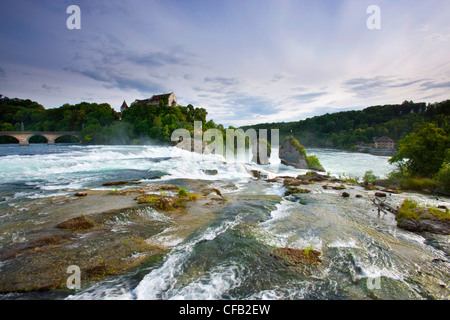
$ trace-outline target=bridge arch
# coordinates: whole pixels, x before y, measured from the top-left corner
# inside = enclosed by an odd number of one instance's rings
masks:
[[[19,139],[15,137],[12,135],[4,135],[0,136],[0,143],[5,144],[19,144]]]
[[[71,136],[75,137],[79,139],[79,136],[77,132],[0,132],[0,136],[9,136],[14,138],[18,140],[20,146],[28,146],[30,142],[29,141],[31,137],[38,136],[43,136],[47,141],[48,145],[54,145],[59,137],[66,136]]]
[[[55,143],[81,143],[81,140],[79,136],[77,135],[69,134],[65,134],[67,135],[62,135],[55,139]]]
[[[30,135],[27,140],[28,144],[33,143],[49,143],[49,139],[44,135],[40,134],[36,134],[34,135]]]

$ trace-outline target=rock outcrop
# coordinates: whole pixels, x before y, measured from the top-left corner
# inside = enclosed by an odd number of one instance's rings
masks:
[[[279,150],[279,157],[282,164],[293,166],[299,169],[309,169],[308,163],[306,161],[306,151],[295,138],[291,137],[293,138],[288,138],[284,140],[282,145]]]
[[[306,152],[305,148],[293,137],[289,137],[284,140],[279,150],[279,157],[282,164],[292,166],[298,169],[309,169],[317,171],[326,172],[321,166],[316,163],[313,165],[311,165]]]
[[[398,227],[409,231],[418,232],[428,232],[437,234],[450,235],[450,217],[448,209],[443,210],[430,207],[420,207],[416,202],[409,200],[405,200],[399,209],[396,216],[397,225]]]

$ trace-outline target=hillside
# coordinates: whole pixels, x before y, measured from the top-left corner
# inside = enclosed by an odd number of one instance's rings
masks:
[[[313,147],[335,148],[349,150],[354,150],[356,142],[361,141],[369,144],[377,137],[387,136],[397,141],[414,131],[422,122],[434,122],[440,125],[449,120],[450,114],[450,99],[439,103],[429,104],[406,101],[401,104],[368,107],[360,111],[348,111],[322,115],[300,121],[276,123],[267,123],[241,127],[244,131],[250,128],[257,129],[279,129],[281,140],[286,136],[292,135],[300,141],[304,146]]]

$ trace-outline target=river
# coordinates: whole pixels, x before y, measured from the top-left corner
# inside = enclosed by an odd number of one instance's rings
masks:
[[[268,184],[254,183],[249,173],[251,168],[266,171],[268,177],[293,176],[306,172],[281,165],[275,151],[270,165],[264,166],[248,163],[228,162],[218,156],[199,156],[173,147],[151,146],[130,146],[32,145],[25,147],[8,145],[0,147],[0,210],[14,207],[16,216],[0,214],[0,224],[27,213],[23,209],[30,202],[50,197],[67,195],[81,189],[106,189],[102,185],[106,181],[135,180],[143,183],[206,180],[219,186],[233,185],[229,188],[222,189],[225,195],[239,195],[238,200],[216,212],[203,224],[189,233],[177,233],[162,213],[153,219],[167,223],[160,233],[150,236],[148,242],[157,241],[171,249],[162,259],[149,261],[138,268],[85,287],[75,293],[59,292],[43,293],[37,296],[52,299],[304,299],[449,299],[450,266],[447,253],[435,242],[449,241],[447,236],[438,237],[434,243],[427,237],[397,228],[394,217],[388,215],[379,217],[368,199],[343,199],[337,192],[316,188],[299,201],[289,201],[282,197],[285,189],[278,183]],[[360,179],[368,169],[380,177],[384,177],[395,168],[389,164],[386,157],[324,149],[307,149],[308,154],[315,154],[330,175]],[[284,265],[272,255],[273,247],[310,248],[322,252],[322,261],[320,265],[303,269]],[[448,199],[408,193],[407,197],[427,205],[450,205]],[[10,241],[21,241],[20,231],[14,236],[5,231],[0,236],[0,243],[4,246]],[[392,194],[388,200],[397,205],[407,196]],[[204,170],[218,170],[216,175],[207,175]],[[363,192],[358,186],[351,192]]]

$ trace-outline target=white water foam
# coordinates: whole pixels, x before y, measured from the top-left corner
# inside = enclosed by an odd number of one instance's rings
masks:
[[[242,282],[242,269],[244,268],[236,263],[232,263],[231,265],[221,265],[216,267],[198,280],[180,289],[171,299],[176,300],[216,300],[221,298],[227,292],[239,286]]]
[[[135,289],[134,293],[137,299],[151,300],[162,299],[167,299],[177,294],[176,289],[174,289],[177,282],[177,277],[183,273],[185,263],[189,258],[196,244],[205,241],[211,241],[221,234],[232,228],[241,222],[241,218],[237,215],[234,220],[225,221],[216,227],[210,227],[200,236],[186,243],[180,245],[172,250],[169,254],[161,267],[153,270],[143,278],[143,279]]]

